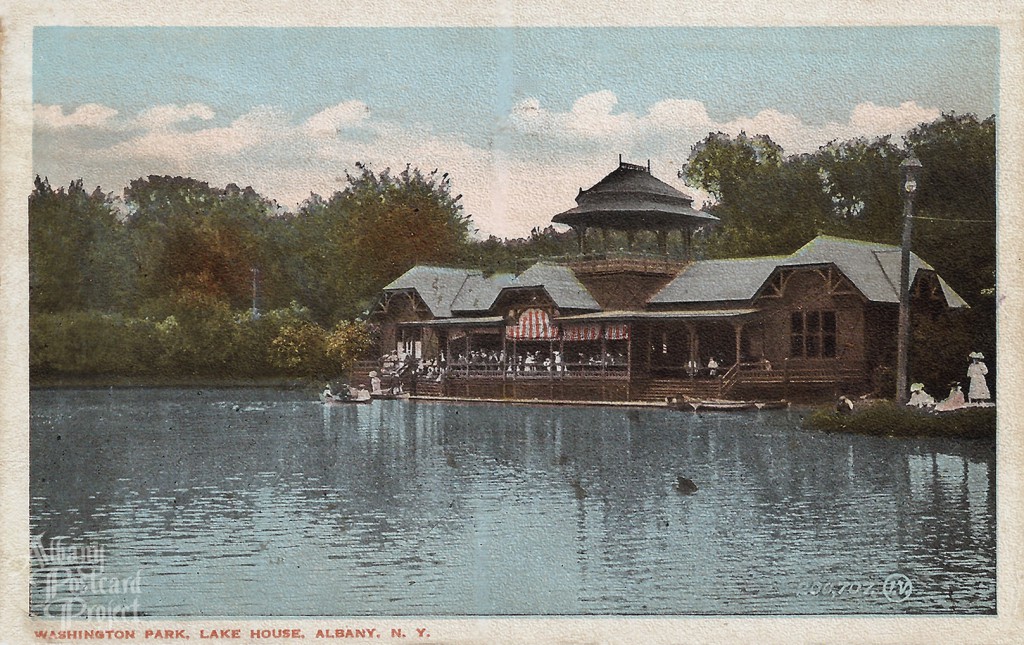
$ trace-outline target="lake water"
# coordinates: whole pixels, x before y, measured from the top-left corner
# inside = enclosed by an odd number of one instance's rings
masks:
[[[994,444],[827,435],[800,430],[802,410],[720,413],[387,401],[328,408],[297,393],[267,389],[115,389],[111,390],[34,390],[31,395],[31,517],[38,553],[31,607],[38,614],[71,599],[81,607],[136,603],[139,612],[150,616],[345,615],[924,613],[995,613],[995,487]],[[692,479],[700,489],[690,496],[675,490],[678,475]],[[83,562],[92,567],[91,584],[82,583]]]

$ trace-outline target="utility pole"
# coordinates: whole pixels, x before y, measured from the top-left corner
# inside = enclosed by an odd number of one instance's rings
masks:
[[[910,263],[913,211],[913,201],[918,185],[918,179],[922,164],[912,153],[911,156],[900,164],[903,180],[901,190],[904,197],[904,224],[901,242],[900,286],[899,291],[899,313],[897,335],[897,353],[896,400],[899,405],[904,405],[908,400],[908,355],[910,335]]]
[[[252,319],[259,319],[260,316],[257,304],[258,290],[258,281],[259,271],[256,267],[251,268],[252,278]]]

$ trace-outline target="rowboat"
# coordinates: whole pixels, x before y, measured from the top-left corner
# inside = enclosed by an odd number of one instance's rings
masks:
[[[375,400],[397,400],[406,399],[410,398],[410,394],[406,393],[382,392],[380,393],[371,393],[371,398]]]
[[[673,405],[676,409],[686,411],[739,411],[780,409],[788,407],[789,403],[785,400],[773,401],[758,401],[711,399],[702,400],[694,399],[687,399]]]
[[[322,393],[320,395],[320,401],[324,404],[328,405],[337,404],[367,404],[371,402],[372,398],[367,396],[363,397],[339,397],[336,395],[328,396]]]

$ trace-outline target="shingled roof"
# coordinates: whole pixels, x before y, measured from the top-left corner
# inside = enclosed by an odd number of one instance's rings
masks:
[[[783,262],[781,266],[793,266],[819,264],[834,264],[868,300],[875,302],[899,303],[900,246],[881,244],[822,235],[815,238],[799,249]],[[967,303],[936,273],[948,306],[952,308],[966,307]],[[912,284],[920,270],[934,272],[933,267],[911,252],[910,274]]]
[[[416,265],[384,287],[384,291],[395,291],[410,290],[415,291],[427,306],[435,318],[446,318],[452,315],[451,305],[469,277],[474,274],[480,275],[479,271],[421,265]]]
[[[783,258],[779,257],[749,258],[697,261],[686,267],[667,285],[649,299],[649,303],[657,305],[664,304],[735,301],[744,301],[752,299]]]
[[[660,305],[726,301],[747,301],[753,298],[761,287],[778,267],[788,267],[833,264],[870,302],[899,303],[898,289],[900,265],[900,247],[827,236],[818,236],[789,256],[785,256],[699,261],[685,268],[667,285],[649,300],[649,304]],[[952,308],[964,307],[968,304],[936,273],[948,306]],[[929,264],[911,254],[911,274],[916,278],[918,271],[935,271]]]
[[[479,313],[489,311],[502,288],[512,283],[514,276],[510,274],[496,274],[486,277],[481,273],[471,273],[466,279],[451,305],[450,309],[454,313]]]
[[[566,266],[542,262],[538,262],[522,273],[508,287],[542,287],[552,299],[557,307],[561,309],[569,309],[599,311],[600,306],[587,289],[576,277],[572,269]]]
[[[648,167],[625,163],[620,161],[619,166],[589,189],[580,191],[576,198],[577,206],[554,216],[552,222],[577,227],[591,227],[624,230],[663,230],[695,227],[718,222],[718,218],[708,213],[692,208],[693,198],[653,176]]]
[[[780,256],[698,261],[687,266],[668,284],[647,301],[660,309],[673,304],[684,304],[751,301],[777,268],[833,264],[870,302],[897,303],[901,250],[896,246],[825,236],[819,236],[789,256]],[[435,318],[450,318],[454,314],[481,314],[490,310],[501,291],[508,288],[543,288],[561,310],[600,311],[601,307],[569,266],[538,262],[515,278],[507,274],[497,274],[486,278],[481,271],[417,265],[386,286],[383,291],[413,290],[418,294]],[[967,303],[936,272],[947,306],[953,308],[966,307]],[[910,270],[915,278],[920,271],[935,272],[930,265],[912,253]]]

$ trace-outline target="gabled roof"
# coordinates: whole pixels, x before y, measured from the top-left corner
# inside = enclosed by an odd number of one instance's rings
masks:
[[[818,264],[834,264],[870,302],[899,303],[900,246],[867,242],[822,235],[813,239],[790,256],[779,266],[794,266]],[[967,303],[936,273],[948,306],[952,308],[966,307]],[[933,267],[911,252],[910,264],[911,284],[916,279],[919,271],[934,271]]]
[[[511,283],[515,277],[511,274],[496,274],[486,277],[479,273],[470,273],[452,303],[450,308],[452,312],[484,312],[489,311],[503,287]]]
[[[688,303],[726,301],[743,301],[752,299],[760,288],[783,259],[782,257],[748,258],[698,261],[686,267],[668,284],[648,300],[650,304]]]
[[[561,309],[573,309],[599,311],[600,306],[586,288],[576,277],[572,269],[566,266],[542,262],[538,262],[522,273],[506,287],[509,288],[542,287],[552,299],[557,307]]]
[[[412,268],[384,287],[384,291],[414,290],[428,307],[432,315],[437,318],[452,317],[451,305],[471,274],[481,275],[479,271],[419,265]]]
[[[485,278],[481,271],[420,265],[414,267],[386,286],[383,291],[413,291],[417,293],[435,318],[452,318],[453,312],[475,314],[484,313],[490,309],[503,289],[510,288],[543,288],[560,309],[599,311],[600,307],[586,288],[579,281],[569,267],[541,262],[532,266],[517,277],[506,274],[498,274]]]
[[[822,235],[815,238],[789,256],[785,256],[699,261],[683,269],[679,275],[649,300],[649,304],[691,303],[725,301],[745,301],[754,298],[758,291],[778,267],[812,266],[832,264],[871,302],[899,303],[900,247]],[[966,307],[967,303],[936,273],[948,306],[952,308]],[[914,254],[910,254],[912,280],[916,278],[919,271],[935,272],[933,268]]]

